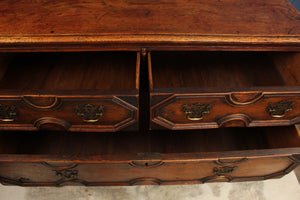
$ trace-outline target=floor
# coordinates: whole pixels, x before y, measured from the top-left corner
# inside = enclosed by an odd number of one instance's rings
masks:
[[[160,186],[149,186],[113,187],[81,187],[77,186],[61,187],[57,188],[53,187],[28,187],[4,186],[0,185],[0,199],[3,200],[81,200],[150,200],[197,200],[201,199],[210,200],[288,200],[300,200],[300,186],[294,172],[293,172],[280,179],[276,179],[263,181],[253,182],[227,183],[209,183],[201,185]]]
[[[300,166],[298,166],[294,171],[295,174],[298,180],[298,181],[300,185]]]

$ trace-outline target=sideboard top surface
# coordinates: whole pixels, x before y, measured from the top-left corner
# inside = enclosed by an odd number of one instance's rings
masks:
[[[135,0],[67,0],[61,1],[39,0],[1,0],[0,5],[0,49],[27,48],[75,48],[80,45],[84,49],[84,45],[88,48],[96,48],[100,45],[122,48],[152,47],[173,46],[183,46],[230,47],[234,49],[254,47],[289,48],[300,48],[300,13],[292,6],[288,0],[159,0],[149,0],[145,1]]]

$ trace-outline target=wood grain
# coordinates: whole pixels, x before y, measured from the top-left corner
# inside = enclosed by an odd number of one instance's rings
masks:
[[[286,168],[294,168],[294,163],[286,157],[271,158],[270,157],[259,159],[252,159],[244,163],[225,166],[220,166],[210,161],[195,162],[191,161],[183,162],[168,163],[160,167],[151,168],[151,167],[140,168],[132,167],[129,163],[103,164],[79,164],[75,167],[63,169],[58,169],[55,167],[46,167],[39,163],[0,163],[0,181],[3,183],[11,183],[16,185],[33,186],[55,186],[75,184],[88,186],[103,185],[170,185],[186,183],[190,184],[220,181],[230,181],[255,180],[262,180],[283,175]],[[236,169],[230,173],[225,173],[218,175],[214,174],[214,169],[221,169],[226,167]],[[62,177],[56,174],[62,171],[68,173],[73,172],[77,177],[71,178]],[[264,167],[272,164],[272,168]]]
[[[278,126],[289,125],[299,123],[300,110],[298,110],[300,86],[300,72],[298,68],[299,53],[289,52],[206,52],[194,52],[152,52],[148,53],[150,100],[151,107],[150,112],[152,129],[162,129],[166,128],[175,130],[194,129],[215,128],[233,126],[243,127],[262,126]],[[188,119],[186,115],[183,111],[183,105],[191,105],[199,103],[213,106],[208,114],[202,119],[193,121]],[[268,111],[268,106],[281,101],[294,102],[295,106],[283,116],[276,118],[270,115]]]
[[[234,89],[246,87],[294,86],[300,86],[300,75],[297,63],[287,62],[292,59],[295,60],[299,59],[299,54],[295,53],[283,53],[257,52],[151,52],[151,56],[152,76],[153,82],[149,85],[153,84],[153,89],[162,88],[221,88]],[[284,73],[276,67],[281,62],[281,67],[288,73]],[[290,79],[293,76],[294,81]]]
[[[43,132],[43,134],[37,134],[26,132],[0,132],[0,182],[8,184],[27,186],[55,186],[72,184],[87,185],[127,185],[160,184],[190,184],[220,181],[238,181],[261,180],[283,176],[295,168],[300,163],[295,156],[300,155],[299,131],[292,127],[268,128],[251,128],[247,129],[237,128],[177,132],[175,135],[173,131],[152,131],[150,137],[136,132],[130,132],[119,134],[108,134],[78,133],[70,134],[63,132]],[[58,175],[58,171],[68,173],[72,172],[77,175],[71,178]],[[234,168],[233,171],[222,172],[221,174],[215,173],[216,169]]]
[[[209,155],[212,158],[219,153],[220,156],[226,152],[239,156],[242,155],[246,156],[249,151],[256,150],[267,150],[279,153],[287,153],[293,149],[298,153],[300,145],[299,134],[293,125],[285,127],[238,128],[226,128],[203,130],[181,131],[150,131],[150,138],[147,133],[143,134],[136,132],[124,132],[119,134],[75,133],[71,134],[67,132],[56,132],[44,131],[39,134],[32,132],[16,132],[2,131],[0,135],[1,139],[0,153],[0,161],[4,161],[8,159],[12,161],[17,157],[22,157],[28,161],[35,158],[42,160],[44,156],[61,156],[61,158],[74,157],[67,162],[75,161],[82,162],[104,162],[127,161],[133,159],[138,161],[144,158],[149,157],[155,160],[160,159],[162,155],[167,160],[171,160],[177,157],[178,161],[188,155],[197,154],[202,158]],[[256,157],[265,151],[257,152]]]
[[[1,65],[1,70],[3,75],[0,81],[0,89],[5,89],[29,91],[43,91],[88,90],[104,90],[108,91],[119,90],[135,91],[138,90],[139,80],[138,76],[139,62],[136,64],[137,58],[136,53],[132,52],[92,52],[88,53],[81,52],[79,53],[24,53],[8,54],[15,57],[12,60]],[[0,56],[5,57],[8,55],[6,54],[1,54]]]
[[[131,125],[131,130],[137,130],[138,118],[138,107],[140,63],[140,52],[66,52],[62,53],[0,53],[0,102],[6,106],[14,106],[17,114],[11,123],[0,119],[0,130],[23,130],[34,131],[42,129],[51,130],[56,130],[106,132],[113,132],[122,129]],[[98,106],[103,106],[105,111],[98,121],[93,123],[88,123],[78,116],[74,108],[77,106],[91,105]]]
[[[0,5],[0,104],[16,106],[17,111],[13,122],[0,122],[0,130],[22,130],[18,132],[0,131],[0,183],[27,186],[58,186],[67,184],[104,185],[184,184],[223,181],[261,180],[283,176],[299,165],[300,145],[299,131],[293,126],[252,128],[224,128],[187,131],[196,128],[211,128],[209,123],[214,123],[214,128],[222,126],[257,126],[288,125],[300,122],[299,112],[300,72],[298,68],[300,54],[292,51],[300,51],[300,13],[286,0],[165,0],[141,2],[137,0],[68,0],[56,2],[51,1],[3,0]],[[196,103],[200,101],[214,104],[210,114],[203,120],[204,126],[194,123],[189,123],[179,108],[186,103]],[[86,124],[74,111],[74,106],[92,104],[104,106],[104,113],[98,123]],[[271,103],[283,100],[295,102],[295,107],[279,120],[272,120],[265,108]],[[151,127],[175,128],[185,131],[149,131],[149,114],[153,117]],[[40,131],[36,133],[23,131],[38,129],[67,129],[71,131],[86,131],[79,133]],[[125,128],[136,130],[139,125],[140,131],[96,134],[92,131],[115,131]],[[147,51],[149,68],[147,72]]]
[[[300,33],[299,12],[286,0],[253,0],[249,1],[239,0],[166,0],[141,2],[137,0],[123,1],[125,0],[101,1],[90,0],[86,1],[80,0],[76,1],[70,0],[59,2],[54,2],[46,0],[40,1],[30,1],[30,7],[27,0],[17,1],[6,0],[0,2],[0,50],[25,50],[30,51],[40,49],[56,50],[87,49],[136,49],[146,47],[162,48],[162,44],[168,43],[175,47],[187,48],[195,46],[206,48],[244,49],[248,48],[257,49],[267,48],[286,49],[287,47],[299,50],[299,37]]]
[[[215,128],[235,126],[236,127],[246,127],[269,126],[284,126],[300,123],[300,107],[299,109],[300,99],[298,94],[286,94],[282,93],[266,94],[258,100],[245,105],[229,103],[228,99],[228,95],[217,93],[206,94],[196,93],[181,95],[174,95],[152,106],[150,115],[152,124],[151,129],[161,129],[166,128],[174,130],[199,129]],[[189,120],[183,109],[184,104],[192,105],[198,103],[212,106],[210,110],[201,120]],[[270,104],[275,104],[282,101],[291,102],[295,102],[295,106],[281,117],[275,118],[267,111]],[[158,96],[152,96],[153,99]],[[155,125],[161,125],[158,127]]]

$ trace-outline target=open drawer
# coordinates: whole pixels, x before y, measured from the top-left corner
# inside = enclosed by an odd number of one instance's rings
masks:
[[[41,129],[79,131],[111,132],[126,128],[132,130],[137,129],[138,113],[138,101],[140,54],[135,52],[74,52],[48,53],[0,53],[0,129],[11,130],[37,130]]]
[[[286,52],[152,52],[148,54],[148,62],[150,79],[151,129],[172,129],[176,130],[191,129],[201,129],[236,126],[240,127],[246,126],[250,127],[257,126],[277,126],[294,124],[300,122],[300,53]]]
[[[249,128],[226,128],[191,131],[175,131],[179,134],[174,134],[174,131],[153,131],[149,134],[144,135],[136,132],[126,132],[122,134],[70,133],[47,132],[36,134],[32,132],[0,132],[0,183],[27,186],[89,185],[131,185],[154,184],[191,184],[218,181],[237,181],[260,180],[280,177],[292,171],[300,162],[300,134],[294,126],[287,127]]]

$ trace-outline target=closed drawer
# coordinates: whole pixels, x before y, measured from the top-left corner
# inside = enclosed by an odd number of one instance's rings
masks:
[[[297,68],[300,53],[242,52],[152,52],[152,55],[148,54],[150,81],[151,129],[162,129],[164,128],[178,130],[185,129],[196,129],[213,128],[235,126],[267,126],[290,125],[300,122],[300,109],[299,104],[300,96],[300,72]]]
[[[65,164],[65,167],[59,163],[0,163],[0,180],[2,183],[28,186],[33,185],[72,185],[76,184],[89,185],[130,185],[167,184],[194,183],[199,183],[221,181],[235,181],[258,180],[280,177],[294,169],[297,165],[294,160],[287,157],[279,157],[275,158],[256,158],[258,159],[246,158],[232,159],[229,161],[224,160],[206,161],[165,162],[161,161],[134,161],[130,163],[91,164]]]
[[[138,100],[140,55],[134,52],[91,52],[89,53],[27,53],[3,54],[1,69],[0,91],[0,129],[21,130],[56,130],[110,132],[117,131],[126,128],[132,130],[137,129],[138,117]]]

